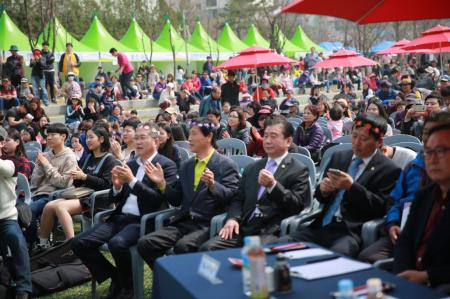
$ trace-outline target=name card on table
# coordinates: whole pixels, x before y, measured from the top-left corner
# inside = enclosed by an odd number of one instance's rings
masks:
[[[215,284],[219,284],[223,282],[217,277],[217,276],[220,266],[220,262],[217,260],[208,255],[204,254],[202,256],[198,270],[198,274],[209,281],[210,283]]]

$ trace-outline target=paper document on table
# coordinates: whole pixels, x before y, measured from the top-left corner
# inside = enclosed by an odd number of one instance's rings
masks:
[[[330,251],[320,248],[313,248],[309,249],[305,249],[292,251],[286,252],[284,253],[287,258],[292,259],[298,259],[310,257],[326,255],[330,255],[334,253]]]
[[[294,277],[299,277],[307,280],[311,280],[328,277],[349,273],[367,269],[371,268],[370,264],[360,262],[341,257],[335,259],[329,260],[322,262],[313,263],[300,266],[291,267],[291,272]]]

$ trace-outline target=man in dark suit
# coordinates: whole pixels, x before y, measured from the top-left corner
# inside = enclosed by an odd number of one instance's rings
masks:
[[[450,123],[432,128],[424,150],[426,172],[434,183],[416,193],[406,224],[397,241],[394,251],[394,272],[400,276],[414,282],[440,288],[450,294],[450,184],[450,169],[448,161],[450,160]]]
[[[201,250],[211,250],[242,246],[244,236],[253,235],[260,235],[263,243],[271,243],[278,239],[280,230],[280,223],[285,218],[300,213],[310,201],[308,180],[309,176],[307,167],[287,153],[292,140],[293,126],[282,116],[266,117],[263,147],[268,156],[246,167],[240,183],[239,190],[234,198],[228,211],[226,224],[220,231],[218,236],[202,245]]]
[[[389,159],[382,154],[378,149],[383,143],[383,137],[387,127],[386,121],[378,116],[368,114],[364,114],[357,117],[354,122],[352,136],[352,150],[339,151],[333,155],[325,173],[326,175],[315,192],[315,197],[323,206],[321,213],[308,227],[294,232],[280,241],[310,241],[346,255],[354,257],[359,253],[361,242],[360,234],[363,222],[383,217],[385,214],[388,197],[400,173],[400,169]]]
[[[174,162],[157,153],[159,142],[159,127],[154,124],[146,123],[138,126],[135,135],[136,151],[139,156],[136,160],[132,160],[122,166],[116,166],[112,171],[113,187],[110,192],[111,200],[116,203],[116,208],[108,220],[75,237],[72,242],[72,248],[75,253],[89,269],[94,279],[100,284],[111,276],[112,280],[108,294],[101,298],[133,298],[131,259],[129,248],[137,243],[140,235],[140,220],[143,215],[168,207],[164,194],[157,190],[156,186],[145,174],[145,166],[156,166],[164,170],[164,178],[169,184],[177,180],[176,166]],[[107,243],[115,262],[115,267],[100,253],[99,247]]]
[[[197,155],[182,163],[179,172],[180,179],[171,185],[164,177],[164,171],[159,167],[147,167],[146,172],[148,177],[154,182],[167,198],[170,204],[174,206],[181,206],[179,213],[172,218],[168,226],[141,238],[138,243],[138,252],[147,263],[152,267],[156,259],[164,254],[166,250],[173,247],[175,253],[183,253],[197,251],[200,245],[204,243],[209,237],[210,219],[216,215],[224,212],[226,207],[237,190],[239,181],[239,174],[237,165],[230,159],[217,153],[214,149],[214,131],[216,126],[206,118],[191,121],[189,140],[191,151]]]

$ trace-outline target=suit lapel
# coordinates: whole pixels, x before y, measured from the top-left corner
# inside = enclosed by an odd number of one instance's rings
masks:
[[[205,169],[206,171],[206,168],[210,169],[213,173],[217,173],[215,170],[215,168],[217,164],[218,157],[218,153],[215,151],[208,162]],[[201,179],[194,194],[194,200],[200,192],[202,190],[207,187]],[[194,175],[195,173],[195,164],[196,164],[194,159]],[[193,182],[192,185],[193,187]]]
[[[363,184],[368,181],[371,176],[378,171],[381,166],[382,168],[382,163],[379,163],[381,153],[378,150],[377,152],[372,158],[369,163],[365,168],[357,180],[359,183]]]
[[[188,185],[187,183],[188,188],[187,189],[189,193],[189,196],[186,198],[190,198],[193,199],[194,197],[194,191],[193,187],[194,185],[195,169],[195,165],[196,161],[195,158],[190,158],[192,159],[188,160],[186,168],[186,172],[184,173],[185,177],[183,179],[187,180]]]

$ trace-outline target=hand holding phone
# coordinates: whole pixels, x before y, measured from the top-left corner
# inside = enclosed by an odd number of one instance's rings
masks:
[[[328,171],[329,172],[336,175],[340,175],[341,173],[341,171],[337,169],[331,168],[329,168]]]

